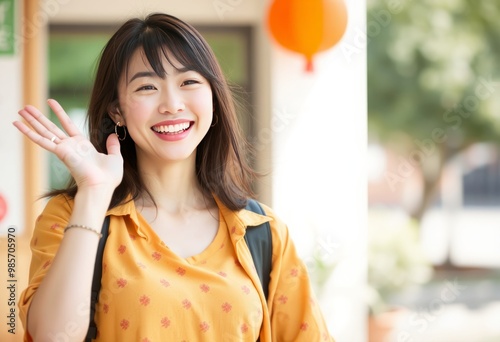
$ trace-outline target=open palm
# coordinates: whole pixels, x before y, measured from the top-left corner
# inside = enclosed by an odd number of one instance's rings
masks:
[[[19,121],[13,122],[14,126],[36,144],[48,151],[53,153],[64,163],[75,180],[78,188],[95,187],[116,188],[123,178],[123,159],[120,152],[120,144],[115,134],[111,134],[107,139],[106,145],[108,154],[99,153],[92,144],[77,128],[57,101],[49,99],[48,104],[57,116],[65,132],[47,118],[36,108],[32,106],[27,106],[18,112],[29,124],[32,128]]]

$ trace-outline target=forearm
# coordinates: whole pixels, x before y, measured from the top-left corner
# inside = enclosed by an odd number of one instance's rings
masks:
[[[89,314],[91,285],[99,236],[85,229],[73,228],[65,233],[58,250],[45,277],[34,295],[28,314],[28,330],[35,341],[47,341],[52,340],[57,336],[64,334],[68,341],[82,341],[86,333],[89,322]],[[68,224],[76,224],[90,227],[100,232],[107,208],[113,191],[94,189],[92,190],[79,190],[74,200],[74,207]]]

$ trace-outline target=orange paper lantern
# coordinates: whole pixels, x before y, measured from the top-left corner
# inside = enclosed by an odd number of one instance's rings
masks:
[[[268,26],[271,33],[274,38],[279,44],[288,49],[299,53],[305,56],[307,62],[306,67],[307,71],[313,71],[313,55],[334,46],[342,37],[346,29],[347,23],[347,10],[343,0],[274,0],[270,7],[268,15]]]

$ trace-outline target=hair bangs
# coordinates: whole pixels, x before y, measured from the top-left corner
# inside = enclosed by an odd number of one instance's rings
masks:
[[[190,43],[184,38],[178,35],[166,32],[159,27],[148,27],[143,33],[142,38],[137,47],[142,49],[143,56],[152,69],[159,77],[164,78],[167,74],[163,64],[164,58],[177,70],[184,68],[195,71],[199,73],[208,80],[211,81],[215,79],[214,73],[206,67],[207,64],[200,57],[200,52],[196,51]]]

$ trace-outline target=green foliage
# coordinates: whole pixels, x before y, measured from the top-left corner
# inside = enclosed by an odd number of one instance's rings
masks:
[[[69,88],[72,91],[80,90],[88,91],[92,85],[97,60],[109,36],[105,34],[54,34],[50,36],[49,47],[49,75],[50,89],[63,92]]]
[[[430,261],[425,256],[418,239],[418,223],[401,212],[399,215],[381,210],[371,210],[369,214],[368,273],[368,303],[372,314],[380,313],[389,309],[388,301],[391,295],[415,285],[420,285],[429,281],[433,273]]]
[[[416,148],[414,140],[430,139],[435,129],[444,130],[445,138],[441,141],[434,141],[443,148],[437,150],[444,159],[477,141],[494,141],[500,139],[500,127],[498,118],[500,106],[497,81],[500,71],[497,62],[500,52],[500,3],[495,1],[451,0],[393,1],[373,0],[368,2],[368,94],[370,138],[395,145],[404,146],[407,151]],[[397,137],[402,137],[406,144],[401,144]]]
[[[202,32],[203,36],[207,41],[215,53],[223,71],[229,82],[233,84],[245,85],[249,82],[245,67],[246,68],[249,62],[247,59],[249,53],[244,39],[242,39],[242,33],[237,31],[236,32],[224,31],[222,35],[220,32]]]

